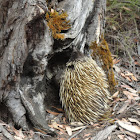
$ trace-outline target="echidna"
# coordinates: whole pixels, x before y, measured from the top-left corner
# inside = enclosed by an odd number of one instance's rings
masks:
[[[69,61],[68,61],[66,65],[66,69],[64,71],[60,84],[60,99],[62,103],[63,108],[64,106],[66,116],[70,122],[74,122],[73,121],[85,123],[96,122],[104,117],[107,112],[108,112],[109,108],[109,103],[111,98],[110,94],[108,90],[108,85],[106,77],[104,72],[97,64],[92,58],[85,56],[80,52],[73,52],[71,57]]]

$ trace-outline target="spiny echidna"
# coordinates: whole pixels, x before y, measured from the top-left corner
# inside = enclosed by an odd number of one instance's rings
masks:
[[[85,56],[80,52],[73,52],[71,57],[69,61],[67,62],[66,67],[66,68],[61,79],[60,86],[60,99],[65,110],[66,116],[70,122],[74,122],[73,121],[85,123],[96,122],[101,119],[104,118],[105,114],[107,113],[109,109],[109,105],[108,105],[111,98],[110,94],[108,90],[108,85],[106,77],[104,72],[96,63],[92,58]]]

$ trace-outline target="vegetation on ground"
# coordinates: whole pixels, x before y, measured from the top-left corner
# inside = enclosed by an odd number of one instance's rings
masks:
[[[116,55],[120,55],[121,54],[125,56],[129,56],[129,60],[132,59],[131,56],[137,53],[137,45],[140,40],[140,1],[138,0],[108,0],[107,3],[106,23],[105,34],[105,38],[109,44],[109,46],[114,49],[112,49],[114,54]]]

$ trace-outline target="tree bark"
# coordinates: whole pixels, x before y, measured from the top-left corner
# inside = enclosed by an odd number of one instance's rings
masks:
[[[60,105],[59,96],[59,84],[61,75],[69,58],[74,46],[79,50],[85,54],[90,55],[89,47],[91,43],[95,41],[98,43],[100,36],[103,32],[105,22],[104,17],[106,5],[106,0],[65,0],[61,1],[51,0],[47,2],[44,0],[4,0],[6,1],[0,0],[0,69],[0,101],[5,103],[11,113],[13,117],[14,122],[25,130],[28,129],[26,114],[28,114],[30,120],[34,126],[40,129],[45,129],[47,133],[54,135],[55,134],[52,129],[48,127],[46,120],[46,115],[45,108],[50,108],[53,104]],[[63,33],[65,38],[64,40],[54,39],[52,36],[46,21],[45,19],[45,15],[48,10],[48,6],[58,11],[65,11],[68,15],[67,19],[70,20],[71,28]]]

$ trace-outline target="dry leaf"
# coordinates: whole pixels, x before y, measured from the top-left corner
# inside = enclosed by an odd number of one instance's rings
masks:
[[[35,5],[39,8],[40,14],[44,14],[45,12],[39,5]]]
[[[66,124],[66,119],[67,118],[63,117],[63,123]]]
[[[94,123],[92,122],[90,122],[90,125],[94,125]]]
[[[62,138],[58,138],[58,140],[66,140],[68,139]]]
[[[124,133],[122,134],[126,134],[134,138],[136,138],[136,134],[126,130],[120,127],[118,128]],[[128,121],[127,123],[129,124]],[[131,123],[130,124],[131,126]]]
[[[121,87],[125,88],[131,92],[133,93],[137,93],[138,92],[130,87],[131,86],[125,85],[121,85]]]
[[[51,114],[56,116],[60,114],[61,113],[55,112],[54,112],[50,110],[47,109],[46,111]]]
[[[5,126],[9,126],[5,123],[4,122],[0,123],[0,125]]]
[[[33,138],[34,132],[35,131],[30,130],[29,133],[30,133],[30,137]]]
[[[130,140],[136,140],[134,138],[130,137],[127,136],[127,139]]]
[[[118,96],[119,92],[120,91],[118,91],[114,93],[112,97],[115,98]]]
[[[126,99],[121,98],[117,98],[111,103],[115,103],[119,101],[125,101]]]
[[[131,76],[132,80],[137,81],[137,78],[133,75],[134,74],[129,72],[129,71],[125,71],[128,73],[124,75],[129,76]]]
[[[127,91],[123,91],[123,92],[127,97],[127,98],[131,100],[135,98],[131,95],[131,93]]]
[[[65,127],[59,124],[57,124],[54,120],[54,123],[53,121],[51,125],[49,125],[49,127],[54,128],[58,130],[60,130],[64,135],[65,132],[62,128],[63,128]],[[60,128],[60,127],[61,127],[61,128]]]
[[[70,125],[73,126],[82,126],[85,125],[81,122],[71,122]]]
[[[102,140],[107,138],[112,132],[113,131],[117,128],[117,127],[116,123],[115,125],[109,126],[103,130],[100,131],[96,134],[97,135],[91,138],[93,140]]]
[[[129,122],[127,122],[129,121],[125,119],[127,118],[122,118],[122,121],[127,123],[128,124],[132,124]]]
[[[111,26],[113,30],[116,30],[116,28],[113,24],[113,26]]]
[[[118,114],[123,113],[127,108],[131,102],[132,101],[128,100],[126,101],[125,101],[123,105],[117,113]]]
[[[70,126],[66,126],[66,130],[69,136],[73,135],[72,134],[72,128],[71,130]]]
[[[65,134],[60,131],[58,132],[57,133],[57,134],[61,135]]]
[[[51,13],[54,13],[54,9],[51,8]]]
[[[58,108],[54,106],[50,106],[61,112],[65,112],[64,111],[62,108]]]
[[[127,74],[121,73],[121,76],[125,78],[129,81],[132,81],[130,77],[128,76],[131,76],[132,78],[133,74],[127,71]]]
[[[73,127],[72,132],[75,131],[82,129],[82,128],[86,126],[81,126],[79,127],[74,128]]]
[[[26,137],[24,136],[21,128],[19,131],[19,137],[24,138]]]
[[[108,136],[108,140],[111,140],[111,136]]]
[[[119,125],[123,128],[127,130],[135,133],[140,134],[140,127],[139,127],[135,125],[130,125],[122,121],[119,120],[117,121]]]
[[[124,129],[120,127],[119,126],[120,132],[121,130],[124,134]]]
[[[122,85],[120,86],[127,89],[131,87],[127,85],[126,85]]]
[[[132,80],[127,76],[125,76],[126,79],[131,82]]]
[[[59,130],[64,134],[65,134],[65,130],[63,129],[64,127],[64,125],[61,129],[60,126],[62,125],[58,125],[58,130]]]
[[[86,133],[88,134],[84,134],[84,137],[87,137],[91,135],[90,133]]]
[[[120,59],[113,59],[113,63],[114,65],[120,62]]]
[[[100,124],[99,123],[95,123],[94,125],[93,123],[93,127],[99,126]]]
[[[122,140],[124,140],[124,137],[126,136],[122,135],[118,135],[118,138]]]
[[[136,138],[136,134],[128,131],[125,131],[125,135],[126,134],[134,138]]]
[[[117,73],[121,73],[121,70],[118,66],[114,65],[113,66],[113,67]]]
[[[137,78],[133,75],[131,76],[132,80],[137,81]]]
[[[52,126],[50,127],[54,128],[58,129],[58,125],[54,120],[51,125],[48,126]]]
[[[65,125],[58,124],[58,128],[59,127],[63,129],[65,129]]]
[[[128,71],[127,70],[125,75],[128,76],[132,76],[134,74],[132,73],[131,73]]]
[[[137,120],[133,118],[129,118],[128,117],[129,121],[137,123],[139,126],[140,124],[140,122]]]
[[[120,76],[125,77],[125,74],[123,73],[120,74],[122,75]]]
[[[140,62],[139,64],[136,60],[134,63],[136,63],[134,64],[140,66]]]
[[[35,130],[43,134],[47,134],[46,133],[44,130],[40,129],[34,127]]]
[[[15,140],[23,140],[23,139],[17,136],[14,136]]]
[[[17,137],[22,138],[24,138],[25,137],[22,132],[22,129],[18,130],[17,131],[14,127],[13,130]]]
[[[137,93],[137,91],[131,88],[128,89],[128,90],[133,93]]]
[[[133,100],[131,99],[135,100],[134,96],[135,97],[138,97],[138,95],[134,93],[132,93],[128,91],[123,91],[123,93],[129,98],[127,99]]]

